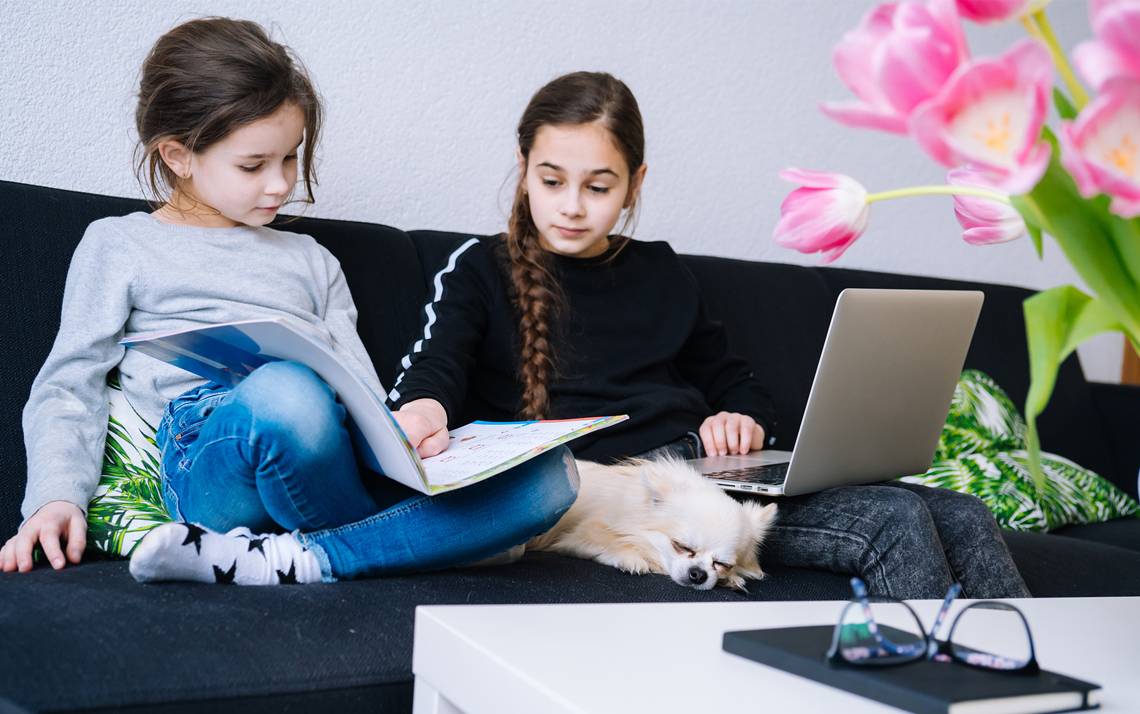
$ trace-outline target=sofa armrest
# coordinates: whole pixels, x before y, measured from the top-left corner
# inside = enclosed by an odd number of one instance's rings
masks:
[[[1114,474],[1102,474],[1134,498],[1138,497],[1137,475],[1140,470],[1140,386],[1093,382],[1089,384],[1095,406],[1100,414],[1103,431],[1112,451],[1112,462],[1115,466]]]

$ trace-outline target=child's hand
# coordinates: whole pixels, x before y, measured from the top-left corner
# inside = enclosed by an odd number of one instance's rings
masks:
[[[33,566],[33,551],[37,544],[41,546],[44,554],[54,569],[59,570],[69,561],[74,564],[79,564],[85,547],[87,524],[83,511],[76,505],[66,501],[52,501],[41,507],[0,550],[0,572],[29,572]],[[66,559],[61,548],[66,541]]]
[[[449,442],[446,411],[438,401],[428,398],[410,401],[393,414],[411,443],[422,458],[433,456],[445,450]]]
[[[760,450],[764,447],[765,431],[752,417],[737,413],[721,412],[705,419],[700,428],[699,432],[706,454],[710,456],[721,456],[729,454],[747,454],[751,449]]]

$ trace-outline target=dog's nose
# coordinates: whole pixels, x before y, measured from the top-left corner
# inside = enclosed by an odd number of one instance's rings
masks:
[[[694,566],[690,568],[688,573],[690,581],[694,584],[699,585],[703,583],[707,580],[708,576],[707,572],[701,568]]]

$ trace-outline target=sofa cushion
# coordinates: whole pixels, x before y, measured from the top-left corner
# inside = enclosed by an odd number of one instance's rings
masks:
[[[730,352],[747,358],[758,378],[771,395],[776,410],[775,447],[788,450],[793,447],[822,350],[834,304],[834,298],[816,270],[797,266],[702,256],[686,256],[681,258],[698,280],[708,311],[713,319],[725,323]]]
[[[1094,523],[1140,514],[1140,504],[1099,475],[1047,451],[1040,454],[1043,481],[1039,486],[1031,476],[1025,438],[1028,427],[1016,407],[1002,389],[987,375],[977,370],[965,370],[956,386],[948,415],[931,468],[923,474],[904,477],[904,481],[965,492],[978,497],[989,507],[1003,528],[1022,531],[1045,531],[1067,525]]]
[[[1105,436],[1112,448],[1116,472],[1111,479],[1116,485],[1134,498],[1140,499],[1140,440],[1137,436],[1137,416],[1140,412],[1140,385],[1115,384],[1094,382],[1089,384]]]
[[[1003,535],[1029,591],[1036,597],[1140,596],[1140,554],[1137,550],[1051,533],[1031,533],[1004,531]],[[1121,519],[1122,531],[1130,531],[1133,539],[1140,537],[1140,519]],[[1080,526],[1085,530],[1095,526]]]
[[[163,502],[160,460],[160,453],[155,441],[156,428],[144,420],[128,401],[119,383],[118,370],[114,370],[107,378],[110,396],[108,424],[101,478],[87,509],[87,546],[112,555],[129,556],[142,537],[154,527],[171,520]]]
[[[850,596],[847,576],[764,564],[769,577],[750,584],[746,595],[723,588],[700,592],[675,585],[666,576],[632,576],[592,562],[536,552],[509,566],[304,586],[240,587],[176,583],[141,585],[131,579],[124,561],[93,561],[55,573],[43,567],[24,575],[0,576],[0,630],[5,636],[0,652],[0,693],[30,709],[107,709],[137,706],[174,710],[257,711],[253,706],[312,710],[409,711],[414,609],[419,604],[669,602],[713,602],[757,600],[844,600]],[[1055,535],[1006,533],[1005,537],[1032,593],[1039,596],[1140,595],[1140,552]],[[130,648],[114,645],[129,638]]]
[[[1135,551],[1140,551],[1140,519],[1132,518],[1120,518],[1101,523],[1068,526],[1055,530],[1054,534],[1061,536],[1125,548]]]
[[[89,562],[57,572],[42,568],[25,575],[0,576],[0,630],[5,636],[0,652],[0,692],[29,709],[91,709],[165,704],[220,709],[243,698],[277,695],[279,704],[308,712],[306,703],[328,710],[318,693],[349,708],[372,711],[408,711],[415,606],[421,604],[502,603],[681,602],[846,598],[846,577],[824,572],[767,567],[769,578],[751,584],[747,595],[721,588],[705,592],[679,587],[664,576],[633,576],[591,562],[538,552],[510,566],[304,586],[236,587],[176,583],[141,585],[130,578],[125,561]],[[346,692],[370,687],[376,700],[345,704]]]

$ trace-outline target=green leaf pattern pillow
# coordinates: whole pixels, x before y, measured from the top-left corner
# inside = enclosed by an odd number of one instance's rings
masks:
[[[1102,477],[1060,456],[1042,452],[1042,467],[1047,481],[1039,493],[1029,471],[1025,443],[1026,424],[1012,401],[988,375],[975,370],[966,370],[956,388],[949,413],[932,466],[925,474],[905,477],[903,481],[954,490],[975,495],[988,505],[1002,528],[1021,531],[1048,531],[1065,525],[1101,522],[1119,517],[1140,515],[1140,504]]]
[[[108,377],[110,412],[101,478],[95,493],[88,506],[88,546],[113,555],[129,556],[134,547],[149,530],[171,520],[164,506],[160,473],[160,456],[155,440],[155,427],[145,421],[130,404],[123,393],[115,370]]]

